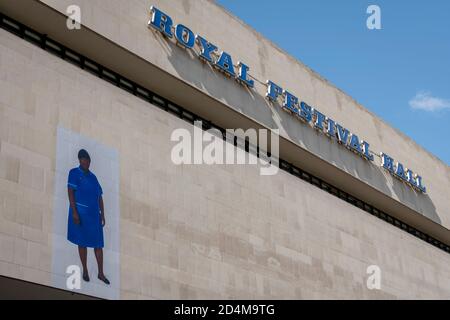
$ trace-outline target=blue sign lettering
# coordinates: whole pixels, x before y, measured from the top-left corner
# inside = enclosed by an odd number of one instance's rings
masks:
[[[151,8],[151,18],[148,24],[149,27],[159,32],[168,38],[173,38],[174,34],[177,44],[186,49],[193,50],[202,61],[210,64],[226,75],[233,78],[241,84],[249,88],[253,88],[255,83],[249,73],[250,69],[248,65],[240,62],[235,66],[231,55],[224,51],[222,51],[217,59],[218,47],[201,36],[196,34],[183,24],[177,24],[174,28],[172,18],[168,15],[153,6]],[[358,136],[326,116],[318,110],[308,105],[306,102],[302,101],[288,90],[284,89],[270,80],[266,81],[267,90],[265,95],[268,100],[275,104],[281,96],[283,99],[281,106],[282,108],[331,138],[336,140],[350,150],[361,156],[364,160],[373,161],[374,157],[369,148],[371,146],[364,140],[359,140]],[[426,189],[423,185],[421,176],[414,174],[412,170],[405,168],[402,164],[398,162],[394,165],[394,159],[381,151],[381,166],[391,174],[415,189],[421,192],[425,193]]]
[[[238,81],[239,81],[244,84],[251,88],[255,87],[254,86],[254,81],[250,79],[249,78],[248,74],[249,68],[248,66],[241,62],[238,63],[239,70],[238,77]]]
[[[170,38],[174,37],[173,36],[172,29],[173,22],[171,18],[167,15],[153,6],[151,7],[152,17],[148,25],[156,29],[166,36]]]
[[[266,98],[267,98],[273,102],[274,102],[277,100],[278,96],[282,94],[282,90],[281,87],[280,87],[271,81],[269,79],[267,82],[267,89]]]
[[[199,44],[201,49],[199,57],[204,60],[211,63],[214,63],[213,58],[212,60],[211,54],[216,51],[217,51],[218,47],[209,42],[201,36],[197,35],[196,38]]]
[[[176,33],[175,31],[176,38],[179,44],[180,44],[186,48],[191,49],[194,47],[195,43],[195,36],[193,32],[188,28],[181,24],[176,25]]]
[[[227,53],[223,51],[220,56],[220,57],[216,63],[216,65],[219,69],[223,71],[227,74],[234,77],[235,75],[234,67],[233,64],[231,56]]]

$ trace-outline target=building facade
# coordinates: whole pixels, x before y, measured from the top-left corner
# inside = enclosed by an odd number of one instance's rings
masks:
[[[214,2],[206,0],[110,0],[33,0],[0,2],[1,21],[0,38],[0,276],[108,299],[444,299],[450,298],[450,238],[449,167],[327,81],[243,23]],[[91,152],[93,169],[103,187],[106,214],[105,237],[105,271],[112,284],[106,287],[95,279],[77,289],[70,286],[78,261],[76,247],[66,241],[67,205],[67,170],[78,165],[75,149],[86,148]],[[171,157],[175,143],[171,138],[175,130],[194,132],[194,122],[201,120],[204,129],[268,129],[279,132],[279,171],[273,175],[260,175],[260,165],[206,164],[175,164]],[[92,251],[88,251],[91,279],[97,273]],[[379,276],[377,289],[370,286],[371,276]],[[81,26],[74,21],[78,7]]]

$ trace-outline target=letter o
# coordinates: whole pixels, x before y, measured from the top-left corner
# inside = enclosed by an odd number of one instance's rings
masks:
[[[192,49],[194,47],[195,41],[195,36],[193,32],[188,28],[182,24],[178,24],[176,27],[176,33],[175,31],[176,38],[178,42],[179,43],[186,48]]]

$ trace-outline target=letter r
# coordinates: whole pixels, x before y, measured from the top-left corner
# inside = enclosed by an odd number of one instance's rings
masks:
[[[173,36],[172,28],[173,22],[171,18],[167,15],[155,7],[151,6],[152,17],[148,24],[150,26],[154,28],[162,33],[166,36],[170,38],[174,37]]]

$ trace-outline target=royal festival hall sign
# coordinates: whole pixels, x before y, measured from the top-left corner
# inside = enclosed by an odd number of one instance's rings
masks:
[[[172,18],[168,15],[152,5],[151,10],[151,18],[147,26],[157,31],[166,37],[171,39],[175,38],[176,43],[183,48],[194,51],[201,60],[212,65],[216,69],[222,72],[229,77],[234,79],[243,85],[249,88],[254,88],[254,83],[249,74],[250,67],[242,62],[238,62],[235,66],[232,56],[225,51],[222,51],[215,45],[200,35],[196,34],[186,26],[182,24],[174,25]],[[373,154],[369,151],[370,146],[368,142],[359,138],[356,134],[351,132],[330,118],[323,114],[317,109],[300,100],[289,91],[269,80],[266,83],[267,88],[266,97],[269,101],[274,102],[281,100],[281,105],[283,109],[303,122],[318,130],[360,156],[367,161],[374,161]],[[380,152],[381,162],[381,166],[391,174],[419,192],[425,193],[426,189],[423,184],[422,177],[392,158],[384,152]]]

